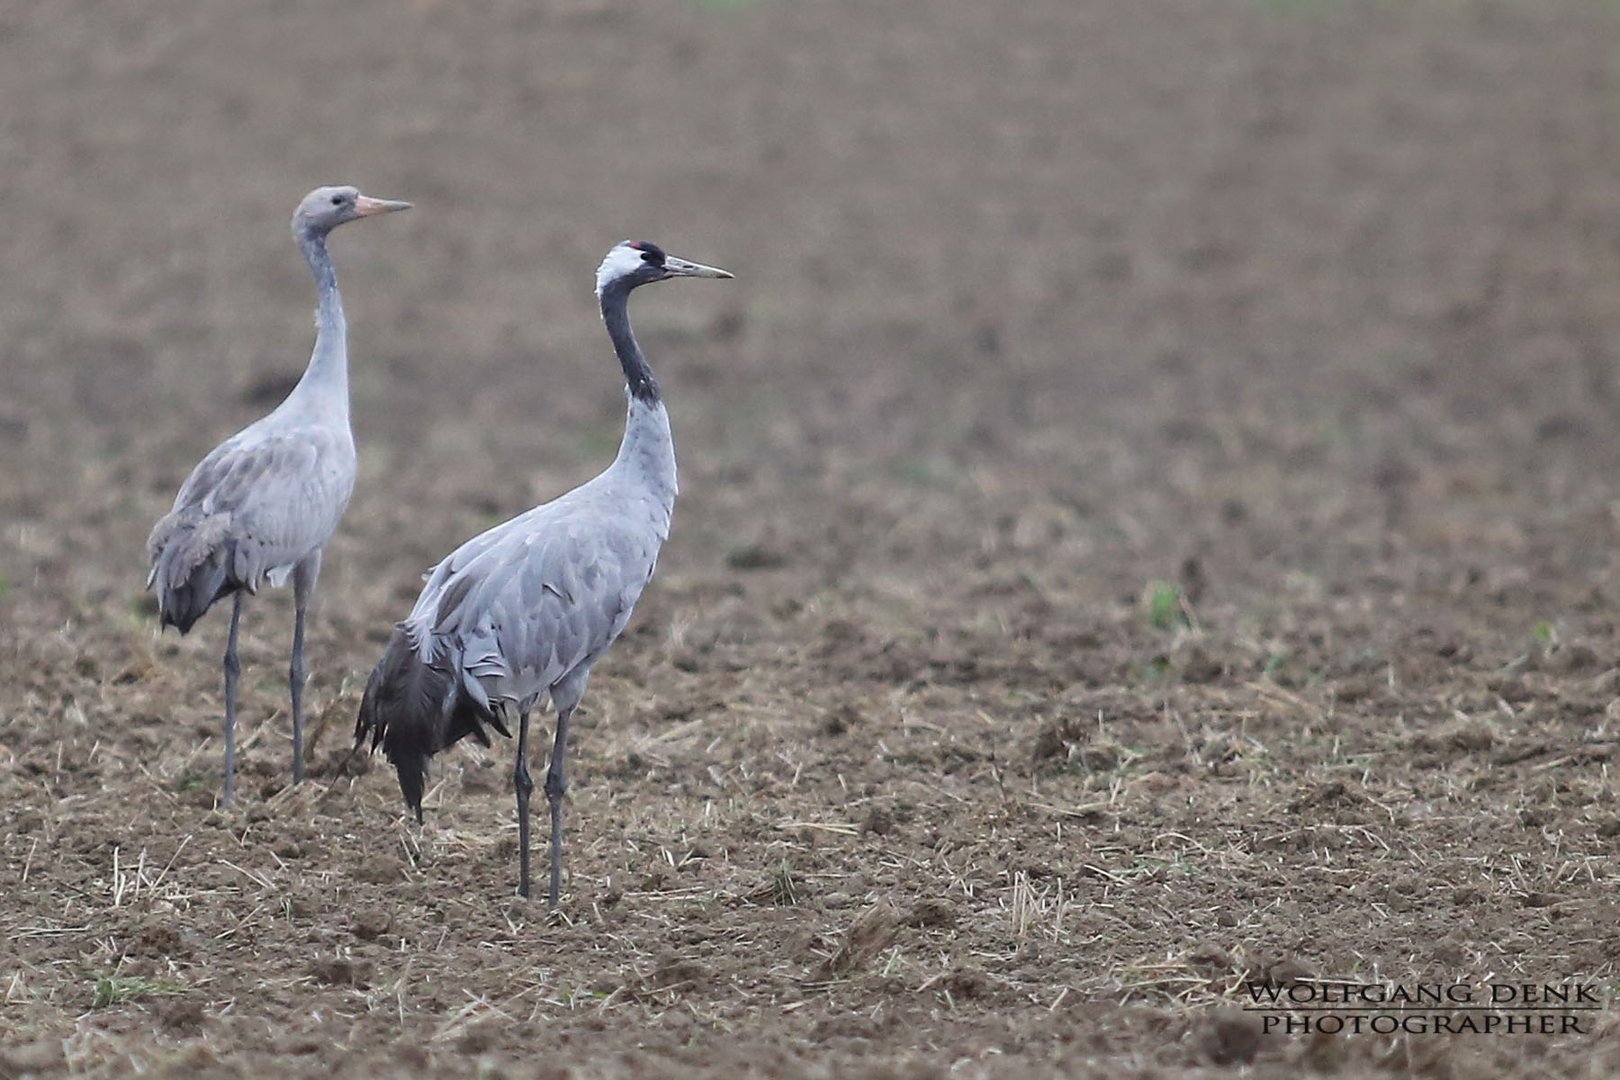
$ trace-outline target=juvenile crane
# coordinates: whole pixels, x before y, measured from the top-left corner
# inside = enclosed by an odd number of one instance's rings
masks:
[[[468,735],[491,746],[485,724],[507,737],[514,712],[518,730],[513,778],[519,823],[520,895],[530,896],[530,839],[528,737],[531,710],[546,697],[558,715],[544,786],[550,809],[550,906],[558,904],[562,869],[562,815],[569,724],[595,664],[619,636],[652,573],[661,545],[667,537],[678,484],[669,419],[652,373],[632,333],[627,312],[630,293],[640,286],[677,277],[731,278],[725,271],[668,256],[651,242],[624,242],[612,248],[597,272],[600,311],[627,381],[628,413],[622,443],[614,462],[595,478],[464,543],[433,569],[409,616],[398,624],[367,685],[356,724],[356,748],[370,735],[373,752],[380,745],[396,770],[405,801],[420,823],[428,759]]]
[[[289,679],[293,728],[293,782],[302,781],[302,701],[306,612],[320,571],[323,552],[348,504],[356,476],[356,454],[350,425],[346,323],[326,240],[331,230],[345,222],[409,208],[410,203],[367,197],[351,186],[319,187],[301,201],[292,220],[292,230],[314,276],[318,297],[315,344],[304,375],[277,409],[216,447],[195,467],[181,487],[171,512],[155,524],[148,541],[151,569],[146,586],[156,589],[161,625],[187,633],[212,604],[228,595],[234,597],[225,660],[225,751],[223,805],[232,803],[235,784],[235,721],[240,667],[236,651],[244,593],[255,593],[265,581],[280,588],[291,575],[294,584],[295,618]]]

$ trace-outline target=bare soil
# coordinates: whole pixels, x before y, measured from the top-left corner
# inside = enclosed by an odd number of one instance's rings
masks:
[[[192,5],[51,1],[0,8],[0,1032],[0,1076],[1214,1076],[1609,1076],[1620,1072],[1620,1017],[1607,1005],[1570,1036],[1279,1036],[1242,1011],[1246,978],[1612,983],[1620,953],[1613,762],[1620,737],[1620,438],[1615,423],[1620,332],[1620,11],[1596,0],[894,0]],[[564,910],[517,900],[510,745],[459,748],[436,765],[424,829],[406,820],[386,766],[340,776],[360,685],[431,562],[466,536],[590,476],[612,456],[624,400],[589,290],[600,254],[626,236],[734,270],[737,282],[648,289],[633,313],[674,412],[684,491],[658,577],[592,686],[577,726]],[[312,633],[313,781],[288,788],[287,595],[256,598],[245,626],[243,798],[219,810],[222,617],[161,637],[143,584],[143,537],[201,453],[279,400],[307,356],[311,294],[285,222],[309,186],[347,180],[419,208],[334,239],[350,320],[360,487],[329,556]]]

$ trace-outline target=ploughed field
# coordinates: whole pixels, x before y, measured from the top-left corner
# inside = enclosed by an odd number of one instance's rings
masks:
[[[1620,333],[1620,12],[1603,2],[1218,0],[834,3],[295,4],[242,11],[162,1],[129,8],[65,1],[0,12],[0,219],[0,1049],[0,1076],[1201,1076],[1250,1064],[1250,1075],[1605,1076],[1620,1068],[1615,1012],[1606,1003],[1563,1033],[1296,1035],[1262,1031],[1246,981],[1612,982],[1620,949],[1616,885],[1620,439],[1615,425]],[[736,283],[647,289],[632,313],[673,412],[683,491],[659,573],[576,717],[564,909],[517,901],[510,743],[460,747],[434,763],[424,828],[408,821],[382,761],[341,772],[363,681],[434,559],[471,534],[589,477],[613,456],[623,391],[589,291],[602,252],[628,236],[735,271]],[[157,635],[143,538],[204,451],[279,401],[308,356],[311,290],[285,222],[308,187],[333,181],[417,202],[412,213],[332,239],[350,322],[359,488],[328,556],[311,633],[312,779],[289,790],[288,594],[256,597],[245,620],[240,802],[219,810],[224,610],[186,637]]]

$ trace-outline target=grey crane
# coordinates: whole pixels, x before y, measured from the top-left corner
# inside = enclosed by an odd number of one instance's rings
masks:
[[[429,758],[467,736],[491,746],[485,724],[509,738],[508,721],[516,714],[518,733],[513,777],[519,825],[520,895],[530,896],[530,847],[528,741],[530,711],[546,697],[558,716],[544,787],[550,810],[550,906],[558,904],[562,869],[562,802],[567,786],[565,766],[569,721],[582,698],[593,666],[620,635],[653,571],[660,548],[668,534],[677,488],[671,427],[659,388],[631,330],[627,310],[630,293],[639,286],[676,277],[731,278],[726,271],[668,256],[654,243],[626,241],[612,248],[597,272],[600,310],[627,382],[628,412],[622,443],[613,464],[590,481],[465,542],[432,570],[409,616],[398,625],[366,688],[356,723],[356,750],[370,735],[372,752],[380,745],[395,768],[404,800],[420,821]]]
[[[322,554],[348,504],[356,476],[356,454],[350,425],[346,323],[326,238],[332,229],[345,222],[409,208],[409,203],[368,197],[352,186],[317,187],[299,203],[291,229],[314,277],[318,295],[315,345],[303,376],[278,408],[214,448],[192,471],[179,490],[171,512],[156,523],[147,541],[151,568],[146,586],[156,589],[161,625],[187,633],[214,602],[231,594],[233,603],[225,660],[225,756],[222,804],[231,804],[235,785],[235,723],[240,667],[236,651],[244,593],[255,593],[266,580],[277,588],[294,579],[295,621],[289,679],[293,725],[293,782],[302,781],[302,702],[306,613],[321,567]]]

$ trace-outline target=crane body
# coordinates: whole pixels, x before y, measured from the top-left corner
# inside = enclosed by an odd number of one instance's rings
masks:
[[[519,819],[520,894],[530,895],[528,733],[530,713],[545,700],[558,716],[545,783],[551,826],[549,903],[559,900],[562,862],[562,816],[569,721],[583,696],[593,667],[622,632],[655,568],[659,550],[668,536],[677,489],[675,457],[667,410],[627,320],[628,294],[642,284],[678,277],[731,277],[727,272],[667,256],[653,244],[628,242],[614,247],[598,272],[598,293],[604,320],[625,374],[629,402],[624,436],[614,462],[592,481],[468,540],[433,569],[409,616],[397,625],[387,649],[368,682],[356,725],[356,747],[369,738],[394,764],[405,801],[420,823],[428,759],[468,736],[489,747],[488,728],[510,737],[513,718],[518,729],[513,779]]]
[[[295,592],[295,622],[289,682],[293,727],[293,782],[302,781],[302,701],[306,618],[321,568],[322,554],[349,502],[356,476],[356,453],[350,425],[346,323],[326,240],[331,229],[347,221],[408,208],[408,203],[370,198],[351,187],[317,188],[300,203],[291,226],[317,287],[316,341],[303,376],[279,407],[214,448],[191,472],[181,487],[170,513],[156,523],[147,541],[151,568],[146,585],[157,592],[160,624],[187,633],[217,600],[232,596],[232,613],[225,657],[225,753],[223,805],[233,801],[235,784],[235,719],[240,668],[237,646],[244,596],[256,593],[265,582],[278,588],[292,578]]]

